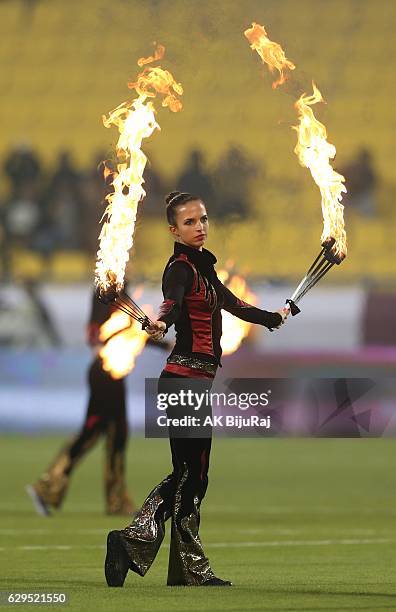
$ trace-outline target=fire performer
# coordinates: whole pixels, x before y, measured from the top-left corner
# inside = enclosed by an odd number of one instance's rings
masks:
[[[80,431],[59,453],[49,467],[35,483],[26,487],[39,515],[49,516],[52,509],[60,509],[70,483],[71,475],[80,461],[94,446],[102,435],[106,437],[106,448],[104,478],[106,513],[114,515],[129,515],[135,511],[135,505],[128,493],[125,480],[125,456],[128,438],[126,411],[125,375],[117,378],[105,370],[102,358],[98,353],[101,346],[101,327],[109,318],[115,307],[102,304],[94,294],[89,324],[87,328],[87,340],[94,353],[94,358],[88,370],[88,378],[90,393],[85,419]],[[160,342],[152,343],[161,346]]]
[[[175,239],[174,251],[165,268],[162,285],[164,298],[157,320],[146,329],[151,338],[159,340],[174,323],[176,330],[176,343],[160,376],[159,391],[168,378],[184,381],[188,390],[189,378],[199,379],[206,384],[206,389],[210,391],[221,356],[221,308],[243,320],[273,328],[280,328],[288,314],[288,308],[283,308],[276,312],[267,312],[242,301],[221,283],[214,268],[216,257],[203,247],[208,234],[208,218],[204,202],[198,197],[187,193],[173,192],[166,197],[166,212],[170,230]],[[129,569],[144,577],[154,560],[165,535],[165,521],[171,518],[172,526],[167,585],[172,586],[230,586],[231,582],[216,577],[205,554],[199,537],[200,507],[207,488],[211,438],[179,438],[169,433],[173,471],[151,491],[132,522],[124,529],[110,532],[108,536],[105,575],[109,586],[122,586]]]

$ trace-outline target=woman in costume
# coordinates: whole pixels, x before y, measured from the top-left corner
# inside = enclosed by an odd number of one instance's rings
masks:
[[[164,300],[161,305],[158,318],[147,331],[153,339],[159,340],[171,326],[175,325],[176,343],[159,378],[159,392],[166,387],[165,383],[172,378],[189,389],[189,379],[199,379],[205,389],[210,391],[217,368],[221,363],[221,308],[242,319],[271,328],[280,328],[289,313],[288,309],[270,312],[252,306],[239,299],[219,281],[215,269],[216,257],[203,247],[208,235],[208,218],[205,206],[200,198],[189,193],[173,192],[166,197],[166,212],[170,230],[175,239],[174,252],[164,270],[162,286]],[[108,534],[105,573],[108,586],[122,586],[129,569],[144,577],[154,560],[165,535],[165,521],[171,517],[171,539],[167,586],[230,586],[231,582],[216,577],[204,552],[199,535],[200,506],[207,488],[211,437],[185,438],[173,436],[170,429],[170,441],[173,471],[151,491],[130,525],[120,531],[112,531]]]

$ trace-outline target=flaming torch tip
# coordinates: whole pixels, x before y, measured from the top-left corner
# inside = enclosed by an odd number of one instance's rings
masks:
[[[95,293],[98,300],[105,304],[109,304],[115,301],[118,295],[118,291],[114,285],[104,288],[101,286],[96,286]]]
[[[338,265],[345,259],[346,255],[343,251],[333,250],[336,244],[336,240],[333,236],[325,239],[322,243],[322,247],[324,248],[324,256],[327,261],[334,263]]]

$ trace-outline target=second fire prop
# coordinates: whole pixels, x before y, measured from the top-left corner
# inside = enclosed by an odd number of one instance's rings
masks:
[[[347,253],[346,235],[344,223],[344,207],[341,202],[344,193],[346,193],[345,178],[334,170],[330,162],[336,156],[336,147],[327,141],[327,132],[325,126],[317,120],[310,106],[323,101],[321,93],[313,82],[313,95],[309,96],[303,94],[295,104],[300,120],[298,126],[294,127],[298,135],[298,140],[295,150],[301,165],[309,169],[314,180],[320,189],[323,220],[324,224],[321,239],[322,249],[295,291],[292,297],[287,301],[292,315],[298,314],[299,310],[296,305],[309,290],[329,271],[334,264],[340,265]]]
[[[295,104],[299,118],[299,125],[294,127],[298,135],[298,140],[295,150],[301,165],[309,169],[314,180],[320,189],[323,218],[323,230],[321,238],[322,249],[304,277],[291,298],[287,302],[293,315],[300,311],[296,304],[329,270],[335,264],[340,264],[345,257],[347,252],[342,200],[342,196],[346,191],[344,177],[333,169],[330,162],[336,155],[336,148],[327,141],[327,134],[325,126],[315,118],[311,106],[324,100],[318,88],[313,84],[313,93],[310,97],[303,93]],[[280,79],[273,84],[273,88],[283,84],[286,79],[285,70],[294,70],[295,66],[286,56],[281,46],[268,38],[265,28],[259,24],[253,23],[251,28],[245,31],[245,35],[251,44],[251,48],[257,51],[264,63],[268,65],[271,72],[275,69],[279,70]]]

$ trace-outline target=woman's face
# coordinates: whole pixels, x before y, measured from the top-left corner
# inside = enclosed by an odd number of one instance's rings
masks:
[[[176,226],[170,226],[170,231],[178,241],[188,246],[202,250],[202,247],[207,237],[209,225],[205,205],[199,200],[194,200],[176,207]]]

